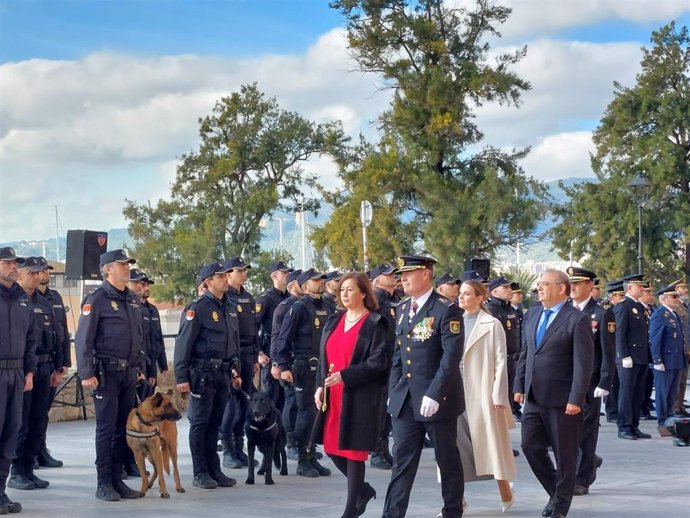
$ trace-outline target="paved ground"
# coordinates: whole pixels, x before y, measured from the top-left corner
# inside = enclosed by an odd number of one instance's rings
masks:
[[[25,511],[21,516],[82,517],[120,517],[128,513],[149,517],[166,516],[292,517],[328,518],[341,516],[344,507],[345,479],[338,473],[317,479],[305,479],[295,475],[295,462],[289,462],[289,477],[275,476],[276,486],[265,486],[259,477],[255,486],[244,485],[245,472],[241,470],[224,470],[241,481],[235,488],[202,490],[191,485],[191,463],[187,441],[188,424],[186,418],[179,422],[181,443],[180,454],[182,479],[187,491],[184,495],[173,493],[170,500],[159,499],[156,485],[144,499],[108,503],[95,500],[94,433],[94,420],[50,424],[48,443],[55,456],[65,461],[65,467],[58,469],[41,469],[36,474],[52,483],[49,489],[29,491],[8,490],[10,497],[23,503]],[[602,421],[599,453],[605,460],[589,496],[575,497],[569,517],[617,517],[638,518],[686,516],[690,505],[690,449],[673,446],[672,439],[658,437],[655,421],[644,421],[641,429],[654,435],[652,440],[628,441],[617,439],[615,426]],[[408,517],[433,518],[438,511],[441,501],[432,450],[425,450],[412,494]],[[518,477],[515,482],[516,504],[507,514],[517,517],[538,517],[547,499],[522,455],[517,459]],[[468,484],[465,492],[470,505],[464,516],[488,517],[501,516],[498,493],[493,480]],[[380,516],[390,472],[368,469],[367,478],[378,492],[378,499],[371,502],[365,516]],[[512,431],[513,443],[519,444],[519,428]],[[129,479],[130,486],[138,487],[139,479]],[[335,470],[330,461],[325,464]],[[168,485],[173,487],[172,476]]]

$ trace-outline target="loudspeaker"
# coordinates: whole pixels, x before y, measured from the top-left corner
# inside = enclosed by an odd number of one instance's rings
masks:
[[[464,264],[465,271],[470,270],[475,270],[485,281],[489,279],[490,273],[490,260],[486,259],[470,258],[466,258]]]
[[[100,255],[107,251],[107,232],[102,232],[86,230],[68,230],[67,234],[66,249],[66,261],[65,276],[67,279],[88,280],[102,280],[99,267]]]

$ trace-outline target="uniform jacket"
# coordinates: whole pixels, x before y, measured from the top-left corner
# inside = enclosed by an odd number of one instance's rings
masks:
[[[62,297],[58,291],[47,288],[43,296],[51,303],[53,311],[55,315],[56,323],[60,328],[58,331],[59,335],[58,339],[62,352],[62,359],[63,363],[62,367],[71,367],[71,348],[70,337],[68,329],[66,311]]]
[[[62,368],[63,364],[63,354],[62,343],[59,341],[61,329],[61,325],[57,323],[51,303],[41,294],[39,290],[35,290],[30,298],[34,315],[36,343],[36,353],[39,363],[51,363],[53,370],[58,370]],[[50,360],[46,361],[40,357],[50,355]]]
[[[610,392],[613,381],[613,373],[615,369],[615,328],[616,330],[615,318],[611,309],[597,302],[594,298],[590,298],[583,311],[590,319],[594,342],[594,351],[593,368],[591,382],[591,387],[598,387]]]
[[[539,351],[535,347],[536,333],[543,308],[535,308],[527,313],[524,320],[523,343],[514,385],[514,392],[524,394],[527,400],[530,396],[538,405],[545,406],[564,407],[569,403],[583,407],[589,386],[593,368],[594,344],[590,322],[590,318],[566,302],[551,322],[545,333]]]
[[[614,311],[616,327],[616,364],[621,366],[623,358],[631,357],[634,364],[649,364],[648,331],[647,322],[643,305],[627,296],[623,300],[614,306]]]
[[[507,355],[520,355],[520,340],[521,336],[520,329],[520,323],[521,319],[518,315],[518,311],[507,301],[495,298],[490,298],[487,303],[487,309],[490,314],[500,321],[504,329],[506,337],[506,341]],[[513,357],[517,360],[517,356]]]
[[[379,288],[375,288],[374,293],[377,299],[379,306],[377,312],[386,320],[388,329],[388,343],[392,353],[395,338],[395,322],[396,308],[400,301],[395,294],[391,295],[385,290]]]
[[[279,305],[283,301],[289,296],[287,292],[283,292],[273,287],[261,294],[256,300],[256,316],[259,338],[259,350],[270,357],[270,351],[274,313]]]
[[[209,360],[214,359],[233,360],[239,352],[239,326],[236,308],[225,295],[222,300],[217,299],[211,292],[207,291],[204,295],[196,298],[188,304],[183,313],[179,331],[175,344],[174,357],[174,370],[177,384],[189,382],[189,372],[192,359]]]
[[[273,314],[271,335],[270,356],[273,361],[276,361],[277,353],[276,344],[277,346],[277,340],[281,330],[283,322],[291,307],[300,298],[295,296],[290,296],[280,303]]]
[[[410,323],[408,317],[411,305],[411,298],[399,304],[396,314],[395,346],[389,383],[389,402],[388,411],[393,416],[399,416],[408,394],[416,421],[432,421],[455,418],[465,410],[465,401],[463,391],[461,374],[458,368],[462,355],[464,342],[463,321],[460,309],[454,304],[433,291],[427,301],[419,310]],[[429,418],[421,417],[420,410],[424,395],[439,403],[439,410]]]
[[[309,295],[304,295],[291,306],[281,326],[280,332],[276,341],[274,360],[285,370],[294,358],[318,357],[320,340],[325,322],[332,313],[332,306],[322,299],[315,299]]]
[[[148,309],[150,320],[150,329],[151,361],[157,365],[160,371],[164,371],[168,369],[167,358],[161,324],[160,315],[158,308],[147,300],[143,302],[143,306]]]
[[[387,343],[387,323],[381,315],[371,312],[361,326],[349,365],[340,371],[344,385],[339,432],[339,448],[363,451],[369,451],[374,448],[380,435],[381,420],[372,417],[382,415],[385,404],[383,391],[388,378],[391,356],[390,349]],[[322,386],[328,371],[325,349],[329,337],[346,312],[337,310],[325,323],[320,346],[320,361],[317,373],[317,385]]]
[[[258,355],[258,333],[256,315],[256,302],[253,296],[242,285],[238,291],[234,287],[229,287],[226,297],[236,306],[239,328],[240,345],[241,349],[251,349]]]
[[[652,362],[655,364],[663,363],[666,370],[683,369],[686,365],[684,350],[684,330],[679,315],[662,305],[657,308],[652,315],[650,321],[649,340]]]
[[[93,292],[87,295],[83,303],[75,340],[78,375],[82,380],[95,376],[94,359],[113,358],[128,360],[130,366],[138,366],[145,372],[143,321],[140,304],[127,288],[121,292],[115,288],[107,280]]]
[[[36,372],[36,359],[35,352],[36,344],[34,319],[30,300],[25,291],[15,282],[9,289],[0,284],[0,360],[12,360],[23,359],[23,373]]]
[[[466,415],[469,425],[477,476],[492,474],[496,479],[515,480],[515,466],[509,434],[509,430],[515,426],[510,404],[509,395],[505,330],[500,321],[484,311],[480,311],[475,324],[467,340],[463,357],[464,384],[466,405]],[[496,410],[493,405],[504,405],[503,410]]]

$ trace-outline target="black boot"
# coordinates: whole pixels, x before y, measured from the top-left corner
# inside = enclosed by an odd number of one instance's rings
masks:
[[[368,503],[372,498],[376,500],[376,491],[369,483],[365,482],[357,498],[356,504],[356,508],[357,516],[361,516],[365,511]]]
[[[223,447],[223,458],[222,465],[227,468],[234,469],[239,469],[243,467],[242,463],[237,457],[235,451],[234,443],[234,439],[235,438],[231,437],[227,440],[221,440]]]
[[[16,513],[20,513],[22,511],[22,507],[20,503],[12,501],[5,493],[0,493],[0,514]]]
[[[318,461],[316,457],[314,448],[313,446],[310,452],[310,461],[313,468],[317,471],[319,476],[331,476],[331,470],[321,465]]]
[[[242,467],[248,467],[248,459],[247,455],[243,452],[244,444],[244,436],[235,436],[234,439],[235,449],[235,453],[238,460],[242,463]],[[254,467],[258,466],[258,462],[255,458],[254,463]]]
[[[218,482],[211,477],[209,473],[203,472],[194,476],[193,481],[193,486],[195,486],[204,489],[214,489],[218,487]]]
[[[286,441],[287,457],[290,460],[296,461],[299,460],[299,453],[297,444],[293,432],[288,432]]]
[[[14,464],[13,463],[11,471],[11,476],[7,482],[7,486],[14,489],[21,490],[32,490],[36,488],[36,486],[32,480],[26,476],[26,470],[21,466]]]
[[[216,481],[219,487],[232,487],[236,485],[237,481],[233,478],[227,477],[223,472],[219,470],[216,472],[210,472],[209,474],[212,479]]]
[[[105,501],[119,501],[121,498],[119,494],[115,489],[112,484],[99,484],[96,491],[95,495],[97,499]]]
[[[41,479],[33,474],[33,472],[27,470],[26,477],[34,483],[36,489],[43,489],[49,487],[49,482],[45,480]]]
[[[304,447],[299,449],[298,465],[296,471],[297,475],[306,477],[311,478],[317,478],[319,475],[319,473],[312,464],[311,459],[308,453]]]
[[[382,439],[377,446],[377,450],[372,453],[370,461],[370,465],[372,468],[379,469],[388,470],[392,469],[392,463],[388,461],[388,456],[391,456],[388,452],[388,443],[387,439]]]
[[[141,496],[139,492],[132,489],[120,480],[120,481],[113,481],[113,487],[122,499],[136,499]]]
[[[58,468],[63,466],[63,461],[54,458],[48,449],[45,448],[38,452],[37,461],[39,466],[47,468]]]

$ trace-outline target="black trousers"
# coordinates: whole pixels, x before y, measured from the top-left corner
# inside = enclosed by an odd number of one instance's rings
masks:
[[[297,412],[294,386],[281,380],[279,385],[281,386],[285,396],[285,400],[282,413],[282,421],[287,434],[294,434]]]
[[[515,414],[521,410],[521,404],[514,401],[514,395],[513,388],[516,373],[517,365],[517,361],[519,358],[519,352],[515,358],[512,354],[508,354],[507,364],[506,362],[507,368],[509,393],[511,405],[511,411]]]
[[[0,495],[5,495],[6,484],[11,464],[15,456],[16,450],[16,440],[21,424],[24,387],[24,377],[22,368],[15,369],[0,369]]]
[[[194,476],[205,472],[212,473],[220,471],[220,461],[216,448],[219,428],[221,424],[228,397],[229,388],[224,373],[207,371],[202,373],[206,376],[203,394],[191,394],[189,401],[188,418],[190,423],[189,440]]]
[[[619,386],[618,409],[618,428],[619,432],[630,432],[639,427],[640,416],[645,392],[648,368],[648,364],[634,364],[632,368],[626,369],[618,364],[617,369],[620,384]]]
[[[578,460],[578,467],[576,479],[577,484],[588,488],[593,482],[595,478],[595,456],[598,439],[598,435],[600,423],[601,398],[593,398],[593,392],[597,385],[591,385],[586,396],[585,404],[582,411],[583,415],[582,435],[580,441]]]
[[[107,372],[105,382],[99,379],[99,387],[92,392],[96,417],[96,433],[95,437],[97,478],[98,484],[111,484],[122,480],[122,469],[128,448],[125,433],[128,414],[134,406],[136,390],[136,371],[132,367],[119,372]]]
[[[13,474],[24,474],[32,472],[34,460],[38,452],[48,424],[48,414],[50,398],[50,384],[53,367],[50,362],[39,363],[33,378],[33,390],[24,392],[23,399],[22,420],[16,443],[16,453],[12,468]]]
[[[300,447],[305,447],[310,437],[311,432],[316,416],[317,411],[314,402],[314,394],[316,390],[316,366],[312,369],[306,363],[298,362],[293,365],[292,371],[295,396],[296,416],[294,433]]]
[[[240,354],[239,373],[242,381],[241,386],[242,391],[230,390],[229,396],[224,410],[223,417],[220,429],[220,438],[227,440],[231,437],[244,437],[244,428],[248,405],[247,395],[251,396],[256,390],[253,380],[254,370],[253,350],[247,353],[243,352]]]
[[[276,408],[282,412],[285,404],[285,395],[282,387],[279,381],[274,378],[271,373],[271,363],[265,366],[261,366],[261,390],[268,393],[276,406]]]
[[[570,507],[576,480],[577,462],[583,419],[582,411],[576,415],[565,415],[565,406],[542,406],[528,398],[523,410],[521,426],[522,435],[521,446],[527,460],[533,472],[549,496],[555,510],[567,516]],[[548,452],[548,446],[551,446],[556,460],[555,468]]]
[[[392,416],[393,437],[394,435],[393,467],[384,505],[383,518],[403,518],[406,514],[411,491],[416,475],[423,446],[424,435],[428,434],[434,447],[435,455],[441,475],[441,488],[444,504],[441,515],[445,518],[458,518],[463,515],[462,502],[464,492],[464,481],[463,470],[457,443],[457,418],[427,422],[415,421],[408,395],[399,417]]]
[[[612,374],[612,386],[608,396],[606,396],[605,403],[605,410],[606,416],[608,420],[617,420],[618,416],[618,407],[619,385],[619,380],[618,375],[615,369]]]

